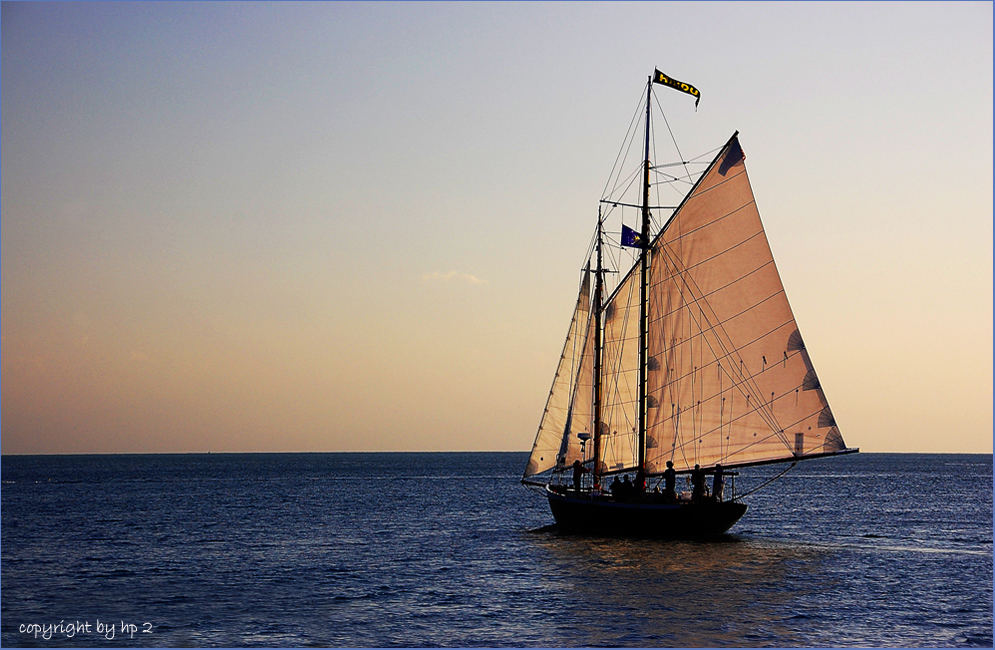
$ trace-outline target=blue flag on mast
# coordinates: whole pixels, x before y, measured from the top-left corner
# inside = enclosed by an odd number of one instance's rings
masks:
[[[636,248],[642,248],[643,246],[642,237],[640,233],[622,224],[621,241],[621,245],[624,246]]]

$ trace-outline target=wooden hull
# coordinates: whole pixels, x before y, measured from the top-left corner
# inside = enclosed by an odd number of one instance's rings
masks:
[[[604,496],[569,491],[565,494],[546,489],[546,493],[552,513],[560,529],[571,532],[679,538],[699,538],[719,535],[729,530],[743,515],[747,509],[746,504],[734,501],[705,501],[700,503],[682,502],[674,503],[646,502],[619,502]]]

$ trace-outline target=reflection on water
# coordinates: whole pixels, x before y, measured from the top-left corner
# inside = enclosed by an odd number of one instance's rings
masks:
[[[532,538],[545,562],[539,570],[565,579],[576,596],[576,608],[567,616],[578,637],[593,645],[630,645],[638,639],[649,645],[688,647],[704,645],[736,646],[778,639],[784,645],[802,644],[806,641],[783,623],[784,611],[792,611],[791,601],[809,596],[797,583],[797,572],[818,574],[823,557],[816,549],[743,540],[732,535],[712,542],[574,537],[549,531],[533,533]],[[793,574],[794,587],[786,587],[785,573]],[[622,637],[615,630],[620,627],[628,632]],[[625,626],[613,624],[623,618]]]

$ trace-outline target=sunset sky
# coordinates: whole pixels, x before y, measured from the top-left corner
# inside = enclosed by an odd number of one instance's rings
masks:
[[[529,450],[567,329],[599,199],[648,76],[657,68],[701,89],[698,111],[686,96],[658,91],[678,143],[688,157],[717,148],[739,129],[757,202],[792,307],[846,443],[870,452],[992,452],[993,3],[112,3],[2,3],[2,173],[0,267],[2,453],[452,450]]]

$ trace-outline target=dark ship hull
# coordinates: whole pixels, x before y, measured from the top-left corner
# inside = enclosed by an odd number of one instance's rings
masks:
[[[555,491],[547,487],[546,493],[552,513],[560,529],[568,532],[676,538],[697,538],[721,535],[730,529],[747,511],[746,504],[736,501],[722,501],[706,500],[699,502],[681,501],[666,503],[654,495],[646,495],[639,500],[617,501],[608,496],[574,491]]]

